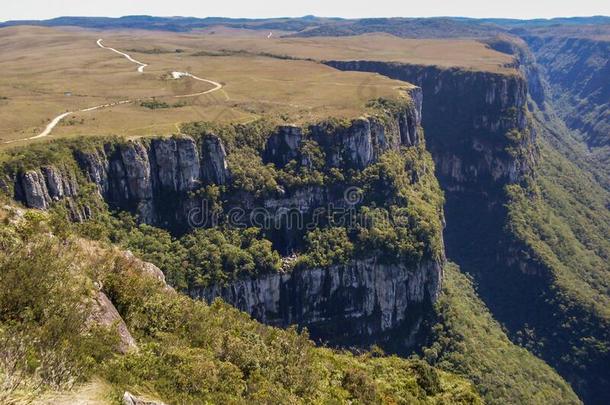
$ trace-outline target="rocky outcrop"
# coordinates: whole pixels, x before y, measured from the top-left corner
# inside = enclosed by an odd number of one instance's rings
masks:
[[[323,268],[297,270],[283,274],[272,274],[250,279],[243,279],[224,286],[218,285],[192,292],[193,296],[205,299],[209,302],[219,297],[265,323],[277,326],[296,324],[307,327],[313,338],[345,344],[354,344],[382,340],[392,332],[401,329],[413,330],[423,312],[421,308],[436,300],[441,288],[442,264],[438,262],[425,262],[414,268],[399,264],[387,265],[374,258]]]
[[[230,176],[227,165],[225,148],[220,138],[213,135],[206,135],[201,142],[201,147],[193,138],[186,136],[154,139],[150,142],[140,141],[133,141],[118,145],[110,144],[92,151],[77,153],[77,158],[88,179],[97,185],[102,195],[111,207],[128,210],[137,214],[142,222],[164,226],[175,223],[183,229],[187,224],[187,210],[191,204],[189,193],[198,189],[205,184],[226,184]]]
[[[392,78],[406,81],[419,85],[423,90],[423,101],[421,95],[411,97],[417,102],[423,103],[422,125],[427,132],[427,144],[437,164],[440,180],[448,189],[465,190],[476,187],[478,192],[483,192],[490,183],[501,184],[517,182],[530,172],[533,155],[533,132],[529,131],[526,115],[527,87],[525,80],[516,71],[512,74],[487,72],[471,72],[454,68],[444,69],[432,66],[409,65],[397,63],[368,61],[330,61],[326,64],[339,69],[376,72]],[[413,122],[407,116],[406,123]],[[515,155],[517,151],[526,155]],[[402,132],[410,134],[411,130]]]
[[[300,127],[293,125],[288,125],[284,126],[280,126],[275,133],[270,136],[267,142],[263,157],[264,161],[273,163],[278,167],[284,167],[289,161],[297,159],[299,156],[299,152],[303,138],[302,130]]]
[[[26,203],[30,208],[44,209],[48,208],[51,200],[46,186],[44,178],[40,172],[32,170],[23,174],[21,178],[21,186]]]
[[[153,140],[151,146],[153,152],[155,169],[153,171],[157,173],[158,184],[156,189],[166,192],[186,192],[195,190],[201,185],[201,171],[200,158],[197,148],[196,142],[190,137],[184,137],[182,138],[158,139]]]
[[[78,193],[78,184],[74,174],[68,170],[62,171],[55,167],[49,166],[45,166],[35,170],[29,170],[24,172],[19,175],[15,184],[15,194],[17,198],[21,200],[30,208],[45,209],[49,208],[52,202],[68,197],[76,196]]]
[[[227,155],[222,141],[217,136],[211,135],[206,135],[203,140],[202,150],[203,172],[203,177],[207,182],[215,184],[223,185],[227,183],[229,179],[229,172],[226,157]]]
[[[365,118],[361,118],[351,122],[349,127],[340,127],[328,128],[320,125],[311,127],[312,137],[319,144],[323,147],[326,152],[327,160],[328,165],[334,167],[353,167],[359,169],[363,169],[374,161],[375,155],[370,120]]]
[[[114,191],[117,195],[120,201],[124,201],[130,203],[144,223],[154,223],[153,183],[151,169],[150,161],[147,148],[140,142],[130,142],[120,146],[118,150],[118,159],[111,160],[109,178],[114,180]]]
[[[127,326],[111,301],[102,291],[98,291],[94,303],[94,307],[89,322],[101,326],[108,328],[115,328],[119,338],[119,344],[118,349],[120,353],[126,353],[132,350],[137,350],[137,346],[135,340],[130,333]]]
[[[175,290],[167,284],[165,276],[163,272],[155,265],[149,262],[144,261],[134,256],[131,251],[121,251],[121,256],[137,269],[138,269],[143,276],[151,278],[156,280],[162,283],[164,290],[173,292]]]
[[[418,145],[421,140],[420,126],[421,122],[422,94],[421,89],[414,88],[409,91],[411,102],[404,108],[399,111],[395,111],[391,119],[383,120],[374,116],[361,117],[347,122],[327,122],[311,125],[307,128],[308,135],[304,137],[302,128],[294,126],[280,126],[276,132],[270,136],[266,144],[263,156],[265,162],[274,163],[277,167],[282,167],[292,160],[306,162],[300,154],[300,148],[303,141],[307,139],[315,141],[322,149],[326,158],[326,163],[329,167],[350,168],[361,170],[377,160],[382,153],[389,149],[397,149],[401,146],[411,146]]]
[[[110,162],[106,151],[103,147],[98,149],[84,151],[79,149],[75,153],[75,158],[80,166],[86,174],[88,180],[97,186],[101,195],[108,196],[111,191],[110,188],[110,183],[108,178]]]
[[[78,183],[70,171],[66,171],[65,173],[60,172],[57,168],[50,166],[42,167],[42,172],[46,181],[48,193],[52,200],[56,201],[67,197],[76,196],[78,193]]]
[[[122,405],[165,405],[165,403],[160,401],[147,399],[148,398],[140,397],[136,396],[125,390],[122,400]]]

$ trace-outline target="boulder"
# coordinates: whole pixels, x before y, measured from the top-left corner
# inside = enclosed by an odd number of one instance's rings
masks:
[[[25,203],[29,208],[44,209],[49,208],[51,201],[44,177],[40,171],[34,170],[29,170],[21,175],[21,186],[23,193]]]
[[[137,350],[137,346],[135,340],[130,333],[125,323],[111,301],[102,291],[98,291],[95,300],[94,308],[89,321],[96,324],[107,327],[116,327],[116,330],[119,336],[119,345],[118,350],[122,353],[126,353],[132,350]]]
[[[122,399],[122,404],[125,405],[165,405],[165,403],[164,402],[146,399],[142,397],[138,397],[134,395],[127,391],[125,391],[125,392]]]

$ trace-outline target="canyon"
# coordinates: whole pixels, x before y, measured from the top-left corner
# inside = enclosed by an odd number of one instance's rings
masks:
[[[223,300],[261,323],[276,327],[306,329],[309,338],[324,345],[361,350],[375,345],[391,354],[422,356],[433,365],[474,380],[479,392],[488,401],[516,401],[499,396],[498,381],[490,388],[461,368],[464,344],[438,338],[439,330],[450,330],[455,285],[444,285],[446,271],[467,279],[512,349],[522,349],[523,376],[542,372],[530,365],[541,359],[554,369],[540,386],[559,390],[572,403],[601,404],[607,402],[610,370],[607,261],[608,199],[607,162],[608,42],[603,38],[541,28],[521,28],[502,21],[495,27],[455,20],[447,24],[458,32],[472,33],[479,40],[424,40],[419,43],[386,38],[387,54],[371,48],[371,37],[348,38],[352,30],[374,30],[381,22],[328,25],[266,41],[227,38],[223,48],[196,52],[211,59],[243,57],[326,69],[360,80],[351,83],[360,98],[368,98],[356,113],[306,121],[297,107],[294,120],[284,111],[244,123],[196,122],[180,126],[179,135],[131,138],[107,137],[64,139],[5,152],[0,173],[0,188],[6,197],[33,209],[65,213],[73,223],[86,225],[99,217],[134,223],[131,232],[155,232],[172,241],[178,267],[203,266],[203,272],[177,276],[162,266],[167,257],[140,247],[162,271],[176,290],[213,307]],[[460,44],[475,54],[485,52],[486,63],[424,63],[421,55],[392,58],[402,45],[424,50]],[[377,98],[368,81],[393,85],[391,95]],[[382,24],[392,34],[409,37],[396,21]],[[349,220],[366,218],[348,226],[333,216],[338,212]],[[316,32],[347,38],[316,39]],[[236,102],[232,108],[261,112]],[[208,271],[216,261],[220,261],[221,272]],[[255,44],[256,51],[243,51],[243,44]],[[579,397],[562,386],[564,378]],[[359,38],[363,49],[352,48]],[[233,89],[222,80],[223,89]]]

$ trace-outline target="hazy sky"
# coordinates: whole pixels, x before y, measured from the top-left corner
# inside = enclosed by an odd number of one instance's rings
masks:
[[[320,16],[359,17],[383,17],[394,16],[413,17],[446,16],[532,18],[547,18],[559,16],[575,16],[610,15],[610,0],[405,0],[272,0],[268,1],[240,0],[54,0],[0,0],[0,21],[19,19],[45,19],[61,16],[118,16],[140,14],[163,16],[194,16],[198,17],[215,16],[238,17],[267,17],[315,15]]]

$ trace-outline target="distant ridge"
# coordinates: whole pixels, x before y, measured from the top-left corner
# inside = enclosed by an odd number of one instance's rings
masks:
[[[295,18],[277,18],[261,19],[210,17],[203,18],[178,16],[172,17],[159,17],[143,15],[134,15],[116,18],[106,17],[60,17],[47,20],[17,20],[0,23],[0,28],[11,26],[30,25],[51,27],[62,26],[74,26],[97,29],[138,29],[183,32],[220,25],[236,28],[275,30],[287,31],[299,36],[317,36],[324,35],[335,36],[354,35],[372,32],[383,32],[403,37],[431,38],[460,36],[469,37],[479,37],[508,31],[515,28],[531,28],[564,25],[568,26],[583,25],[610,26],[610,16],[576,17],[565,17],[549,19],[539,19],[525,20],[498,18],[479,19],[463,17],[406,18],[399,17],[387,18],[346,19],[318,17],[311,15]]]

